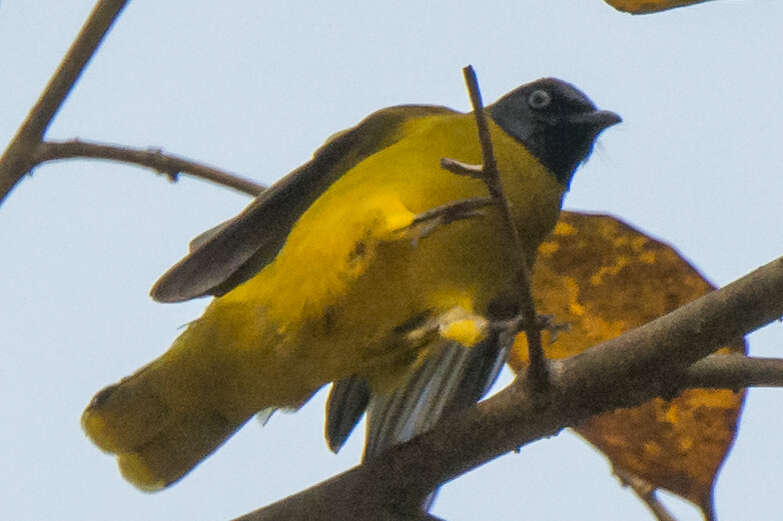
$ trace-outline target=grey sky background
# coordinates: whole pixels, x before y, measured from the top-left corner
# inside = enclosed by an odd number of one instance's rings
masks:
[[[381,107],[403,103],[431,103],[469,109],[459,69],[470,62],[476,67],[486,103],[523,83],[542,76],[556,76],[578,85],[601,107],[619,112],[626,122],[604,133],[590,162],[577,173],[565,207],[611,213],[674,245],[714,283],[722,285],[783,254],[781,147],[783,103],[781,93],[783,3],[774,0],[718,1],[641,18],[617,13],[599,0],[374,2],[214,2],[210,1],[132,2],[119,19],[51,127],[49,139],[92,139],[134,146],[157,147],[269,183],[306,160],[323,139]],[[206,300],[178,305],[155,304],[146,294],[153,281],[184,253],[189,238],[240,210],[250,199],[228,189],[186,178],[174,185],[148,171],[117,164],[79,160],[41,166],[22,182],[0,208],[0,401],[0,512],[15,520],[82,519],[228,519],[316,483],[358,462],[362,437],[357,434],[339,456],[331,455],[322,439],[323,392],[296,415],[277,414],[264,429],[253,421],[179,484],[154,495],[140,493],[121,478],[112,459],[99,452],[82,434],[78,416],[96,391],[137,369],[167,348],[181,326],[199,315]],[[611,476],[606,460],[573,434],[565,433],[500,459],[446,486],[433,512],[450,520],[651,520],[647,510]],[[0,2],[0,141],[6,146],[93,6],[93,1]],[[737,442],[717,482],[717,511],[720,519],[778,520],[782,455],[781,390],[750,391]],[[779,322],[749,337],[753,355],[781,356],[783,329]],[[700,519],[693,508],[674,502],[682,520]]]

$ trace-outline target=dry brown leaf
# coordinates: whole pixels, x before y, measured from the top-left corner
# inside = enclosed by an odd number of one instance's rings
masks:
[[[559,333],[553,344],[545,332],[546,353],[549,358],[568,357],[660,316],[710,291],[713,287],[672,248],[645,235],[612,217],[564,211],[552,237],[541,245],[533,277],[539,313],[554,314],[556,322],[568,322],[571,330]],[[619,410],[592,418],[575,430],[608,456],[616,470],[639,477],[657,488],[664,488],[698,505],[708,519],[712,519],[712,493],[715,477],[733,441],[744,394],[726,390],[690,390],[670,401],[656,399],[636,408]],[[519,335],[509,362],[517,370],[526,365],[527,351],[524,335]],[[745,352],[745,343],[725,347],[721,352]]]
[[[710,0],[604,0],[611,6],[618,10],[635,14],[647,14],[689,5],[702,3]]]

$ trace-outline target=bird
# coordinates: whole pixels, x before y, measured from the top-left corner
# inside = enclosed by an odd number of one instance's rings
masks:
[[[473,114],[432,105],[403,105],[379,110],[353,127],[333,135],[308,161],[263,192],[238,215],[193,239],[189,253],[158,280],[150,293],[159,302],[177,302],[208,295],[214,297],[200,317],[189,324],[166,352],[134,373],[96,393],[80,420],[86,435],[101,449],[115,456],[123,477],[142,491],[159,491],[184,477],[256,414],[265,415],[276,409],[298,409],[323,385],[352,378],[365,383],[372,395],[390,395],[447,343],[467,350],[486,342],[496,321],[515,316],[514,247],[505,237],[501,212],[491,206],[451,216],[434,226],[421,226],[421,217],[436,209],[487,196],[487,184],[474,177],[456,175],[440,167],[443,157],[474,165],[483,159]],[[537,246],[553,228],[575,170],[589,155],[599,133],[622,120],[616,113],[600,109],[575,86],[556,78],[542,78],[516,88],[485,109],[501,180],[527,265],[532,266]]]

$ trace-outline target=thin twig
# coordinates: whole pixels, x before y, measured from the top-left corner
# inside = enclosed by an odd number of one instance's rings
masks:
[[[537,325],[535,304],[532,295],[531,279],[526,260],[526,253],[512,218],[508,202],[505,196],[493,149],[489,128],[474,68],[470,65],[462,69],[469,92],[477,127],[482,150],[482,165],[478,167],[473,165],[466,165],[450,159],[442,160],[441,166],[454,173],[481,178],[485,183],[491,196],[500,210],[506,234],[509,237],[513,253],[515,286],[519,288],[517,294],[519,313],[525,326],[529,356],[529,380],[536,389],[544,389],[547,384],[547,367],[542,345],[541,330]]]
[[[456,201],[435,207],[419,214],[415,217],[411,224],[405,227],[408,230],[414,230],[412,242],[415,247],[420,240],[427,237],[436,229],[442,226],[459,220],[472,218],[482,216],[480,210],[486,207],[495,205],[495,201],[490,197],[476,197],[468,199]]]
[[[495,205],[495,201],[488,197],[476,197],[449,203],[435,207],[416,216],[413,221],[408,227],[412,227],[432,220],[443,219],[447,222],[460,219],[464,215],[468,215],[473,216],[474,212],[482,208]]]
[[[37,146],[41,141],[46,130],[114,21],[126,4],[128,0],[99,0],[79,33],[39,98],[22,124],[0,159],[0,204],[16,184],[33,167],[32,156]]]
[[[628,486],[637,496],[650,510],[655,516],[658,521],[678,521],[665,507],[656,496],[656,487],[647,481],[631,473],[619,468],[614,468],[614,472],[624,486]]]
[[[150,168],[166,175],[173,180],[177,179],[178,174],[184,173],[229,187],[252,196],[257,195],[265,189],[263,185],[239,176],[176,156],[164,154],[161,150],[143,149],[135,149],[128,147],[76,140],[56,142],[47,141],[39,144],[32,156],[32,160],[34,165],[48,161],[76,158],[89,158],[119,161]]]

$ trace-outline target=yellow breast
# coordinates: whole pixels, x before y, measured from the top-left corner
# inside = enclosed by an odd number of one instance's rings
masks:
[[[487,208],[481,216],[445,225],[417,243],[405,228],[417,214],[452,201],[486,195],[486,189],[479,180],[457,176],[439,168],[443,156],[473,163],[480,162],[481,155],[471,114],[417,120],[415,129],[406,129],[407,138],[365,160],[343,176],[301,216],[274,262],[252,279],[213,303],[214,310],[231,308],[234,319],[244,323],[231,325],[238,347],[252,351],[259,364],[273,365],[289,379],[310,382],[313,388],[325,382],[384,366],[386,372],[410,362],[412,354],[396,350],[391,333],[420,316],[440,313],[457,306],[482,315],[493,298],[508,289],[512,276],[509,246],[494,208]],[[515,220],[528,253],[532,255],[538,242],[550,231],[556,220],[564,188],[516,141],[496,127],[492,127],[498,162]]]

